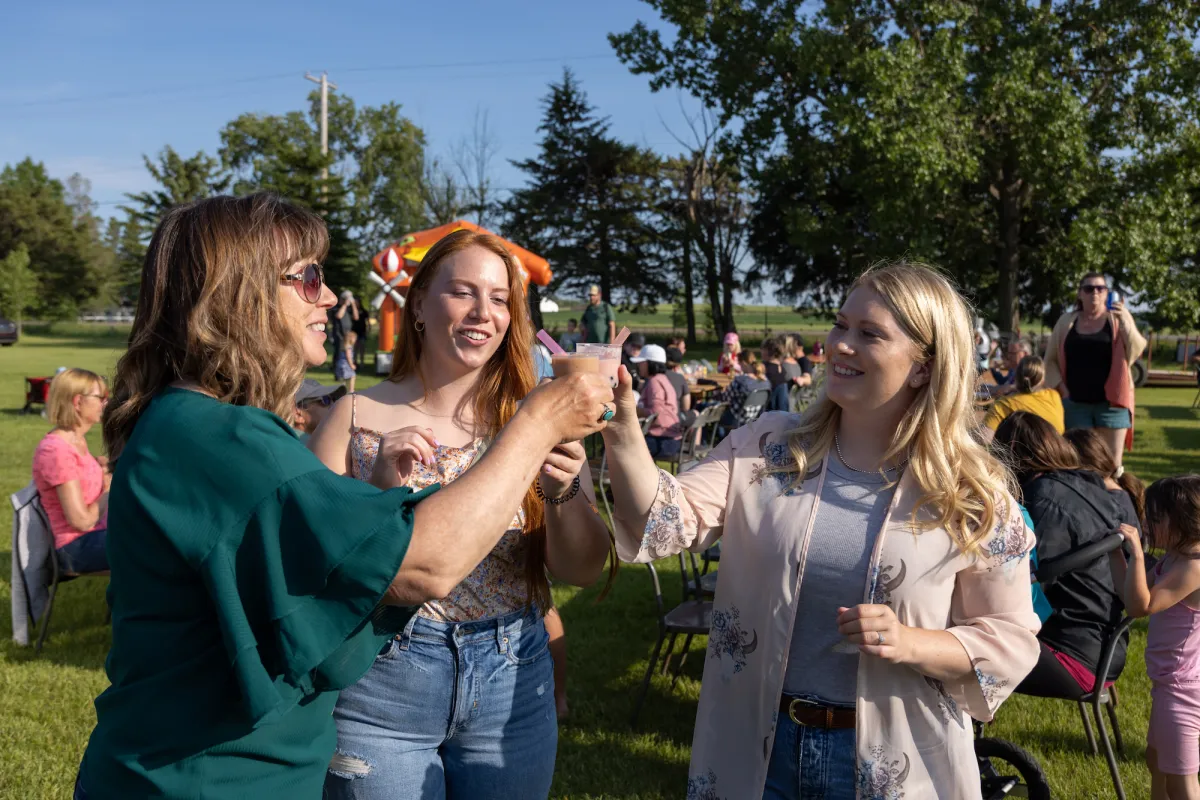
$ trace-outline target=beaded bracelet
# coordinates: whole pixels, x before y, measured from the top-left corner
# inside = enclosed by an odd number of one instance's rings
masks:
[[[541,487],[540,482],[535,481],[534,487],[537,496],[546,503],[557,506],[564,504],[572,499],[579,492],[581,484],[579,476],[576,475],[569,490],[563,495],[557,498],[551,498],[545,495]]]

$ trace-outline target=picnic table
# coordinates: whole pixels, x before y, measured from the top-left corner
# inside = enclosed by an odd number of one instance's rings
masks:
[[[689,375],[689,391],[695,400],[702,400],[713,392],[726,389],[736,376],[725,374],[715,373],[692,380]],[[707,381],[711,383],[704,383],[700,381]]]

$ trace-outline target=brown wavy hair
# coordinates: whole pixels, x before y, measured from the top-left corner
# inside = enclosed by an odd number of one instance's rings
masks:
[[[1031,412],[1018,411],[1005,418],[996,429],[992,447],[998,457],[1007,462],[1023,485],[1038,474],[1083,469],[1079,455],[1069,442],[1045,419]]]
[[[1142,481],[1130,472],[1124,469],[1118,477],[1118,466],[1108,444],[1104,440],[1094,429],[1070,429],[1063,435],[1073,446],[1078,454],[1082,466],[1098,473],[1104,477],[1114,479],[1130,497],[1138,518],[1144,525],[1145,515],[1145,487]]]
[[[127,351],[118,362],[111,398],[102,419],[104,439],[110,459],[118,459],[142,412],[158,392],[175,382],[188,381],[226,403],[262,408],[289,420],[306,366],[301,348],[283,314],[280,303],[281,276],[298,261],[322,262],[328,250],[328,233],[321,217],[265,192],[243,197],[217,196],[178,206],[167,212],[154,232],[145,258],[135,316]]]
[[[1152,545],[1179,554],[1195,557],[1194,550],[1200,542],[1200,475],[1187,474],[1159,479],[1152,484],[1146,492],[1145,529]]]
[[[481,248],[499,257],[505,265],[508,279],[510,324],[500,347],[483,368],[475,389],[473,410],[477,433],[481,430],[488,439],[493,439],[516,413],[519,403],[537,384],[537,374],[533,360],[534,330],[528,311],[521,264],[497,236],[461,229],[444,237],[429,249],[412,278],[405,308],[412,309],[416,301],[425,297],[441,265],[453,255],[473,247]],[[535,603],[544,614],[553,604],[545,567],[546,532],[544,506],[531,483],[522,504],[525,518],[525,533],[529,538],[525,574],[529,603]],[[421,366],[423,347],[422,333],[415,328],[415,314],[405,312],[401,317],[389,378],[393,383],[415,374],[426,385]],[[614,545],[610,534],[609,579],[601,598],[609,591],[618,568]]]

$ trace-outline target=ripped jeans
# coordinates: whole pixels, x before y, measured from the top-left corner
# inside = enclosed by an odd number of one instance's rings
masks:
[[[357,684],[342,691],[334,713],[339,742],[326,780],[324,797],[333,800],[379,800],[397,798],[420,800],[544,800],[549,794],[556,756],[557,726],[552,663],[548,648],[548,637],[539,612],[519,610],[500,617],[464,623],[445,623],[414,616],[402,633],[383,649],[370,670]]]

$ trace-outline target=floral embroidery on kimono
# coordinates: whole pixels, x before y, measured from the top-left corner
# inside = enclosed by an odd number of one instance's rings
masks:
[[[686,800],[725,800],[717,794],[716,786],[717,779],[714,773],[710,768],[705,776],[690,777],[688,781]]]
[[[872,575],[870,603],[892,606],[892,593],[904,582],[906,575],[906,566],[902,558],[898,570],[893,578],[893,565],[881,566],[877,565],[873,568]]]
[[[642,548],[654,554],[656,558],[667,556],[685,548],[688,539],[681,513],[682,500],[678,484],[668,479],[666,475],[660,471],[659,477],[658,496],[648,518],[643,537]]]
[[[965,726],[957,703],[949,693],[942,681],[924,676],[925,681],[938,695],[938,708],[945,723],[956,722],[961,727]]]
[[[1008,566],[1026,557],[1029,551],[1023,519],[1018,517],[1011,520],[1005,518],[1001,506],[997,506],[996,511],[998,519],[992,535],[984,545],[983,549],[991,563],[991,568]]]
[[[972,661],[975,675],[984,698],[989,707],[993,709],[998,705],[997,698],[1009,684],[1008,680],[1000,679],[995,676],[980,669],[977,664],[988,662],[986,658],[979,658]]]
[[[709,657],[721,660],[727,655],[732,659],[732,673],[740,673],[746,665],[746,657],[757,649],[757,632],[752,629],[749,635],[743,630],[739,611],[736,606],[731,606],[729,611],[713,610],[709,643]]]
[[[908,776],[911,765],[909,757],[906,753],[901,753],[901,759],[888,759],[884,757],[884,750],[882,746],[876,745],[869,748],[872,758],[861,762],[858,769],[858,796],[860,800],[903,800],[905,796],[903,785]]]
[[[753,468],[751,484],[764,485],[765,480],[773,480],[779,493],[785,496],[791,496],[799,492],[799,487],[793,485],[795,481],[796,471],[788,468],[795,463],[788,444],[779,442],[769,442],[762,441],[759,446],[764,458],[764,463]]]

